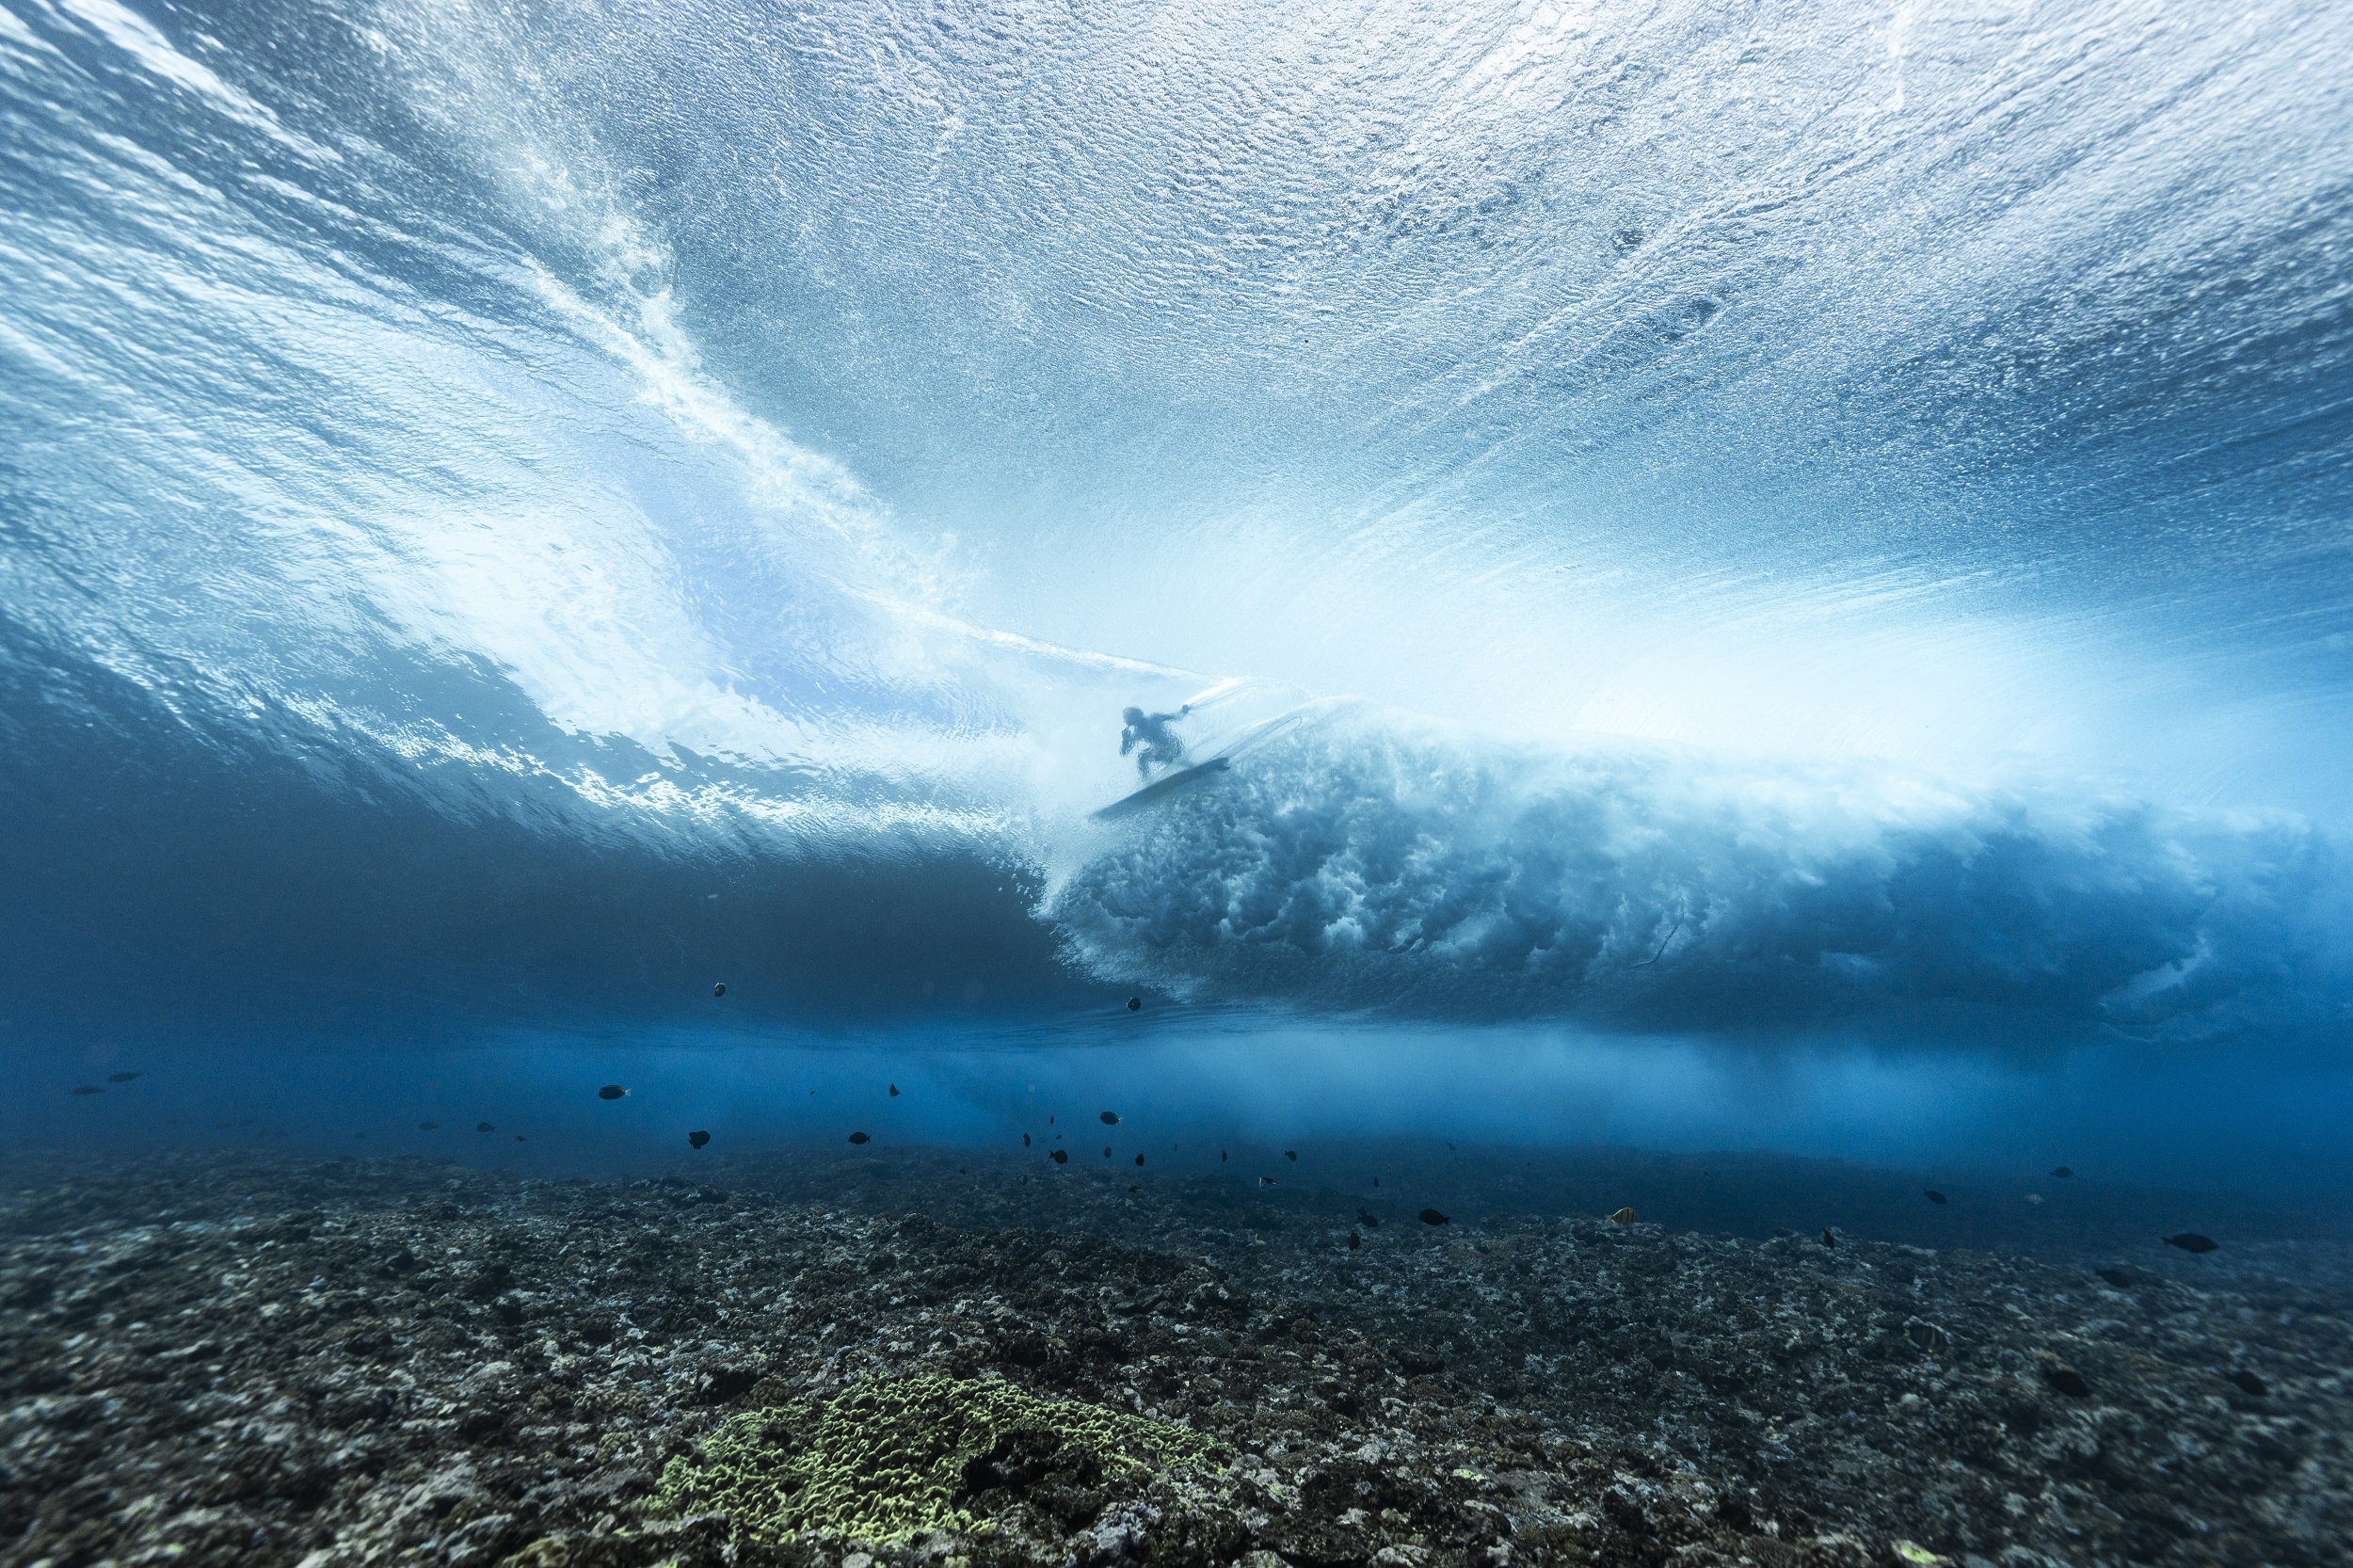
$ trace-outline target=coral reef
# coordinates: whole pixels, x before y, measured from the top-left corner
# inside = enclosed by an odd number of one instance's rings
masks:
[[[868,1544],[895,1544],[932,1531],[975,1532],[990,1528],[985,1501],[1017,1490],[1068,1525],[1086,1522],[1101,1512],[1113,1490],[1213,1461],[1221,1446],[1183,1428],[1071,1400],[1041,1399],[1000,1381],[919,1375],[864,1382],[827,1399],[796,1402],[730,1417],[690,1456],[670,1460],[658,1489],[660,1506],[680,1514],[724,1512],[747,1533],[775,1539],[813,1531]]]
[[[2246,1249],[2060,1262],[1809,1234],[1753,1240],[1596,1218],[1457,1209],[1449,1226],[1413,1224],[1414,1198],[1180,1179],[1157,1183],[902,1149],[799,1170],[722,1165],[732,1181],[539,1182],[420,1160],[321,1160],[248,1154],[9,1166],[0,1191],[0,1564],[76,1568],[187,1561],[321,1568],[1483,1568],[1616,1563],[1685,1568],[2186,1568],[2336,1564],[2353,1535],[2353,1315],[2336,1277],[2284,1278],[2235,1264]]]

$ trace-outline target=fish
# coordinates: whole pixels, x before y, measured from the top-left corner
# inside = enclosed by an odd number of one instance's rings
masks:
[[[434,1121],[424,1121],[418,1124],[420,1130],[438,1130],[440,1124]]]
[[[1928,1201],[1935,1205],[1942,1206],[1948,1204],[1947,1196],[1939,1191],[1931,1189],[1924,1189],[1923,1192]]]
[[[1142,1190],[1140,1185],[1131,1184],[1127,1190],[1131,1193],[1139,1193]]]
[[[2201,1234],[2192,1232],[2185,1232],[2164,1239],[2165,1243],[2195,1255],[2202,1255],[2218,1249],[2219,1244],[2211,1239]]]
[[[712,988],[712,994],[714,998],[723,998],[726,994],[728,988],[726,983],[715,983]]]
[[[513,1136],[513,1141],[520,1144],[528,1141],[524,1135],[518,1134]]]
[[[2233,1370],[2227,1374],[2228,1380],[2249,1395],[2258,1398],[2266,1398],[2270,1391],[2266,1383],[2256,1374],[2242,1368]]]
[[[1270,1187],[1277,1184],[1273,1178],[1262,1175],[1257,1180],[1262,1187]]]
[[[102,1094],[105,1091],[101,1086],[93,1085],[79,1085],[72,1088],[70,1093],[74,1096],[88,1096]]]
[[[2119,1290],[2163,1283],[2163,1276],[2138,1266],[2128,1264],[2121,1264],[2096,1271],[2098,1276]]]
[[[1135,1164],[1140,1167],[1145,1164],[1145,1158],[1142,1153],[1138,1153],[1134,1159]]]
[[[1297,1151],[1286,1150],[1284,1153],[1287,1160],[1296,1162],[1298,1159]]]
[[[1030,1134],[1026,1132],[1022,1134],[1022,1141],[1024,1148],[1032,1146],[1032,1138]]]
[[[855,1145],[862,1145],[871,1141],[869,1135],[863,1131],[852,1131],[848,1138],[848,1142]]]
[[[1360,1223],[1369,1227],[1377,1228],[1381,1223],[1380,1219],[1372,1215],[1361,1206],[1357,1210],[1357,1217]]]
[[[1119,1125],[1121,1118],[1116,1112],[1109,1111],[1099,1112],[1099,1119],[1104,1126]]]
[[[1068,1154],[1066,1150],[1057,1149],[1050,1151],[1050,1158],[1056,1164],[1066,1164],[1068,1160]]]
[[[478,1133],[486,1133],[495,1131],[495,1127],[486,1121],[477,1122],[476,1129]]]
[[[1102,1151],[1103,1157],[1107,1159],[1111,1158],[1112,1152],[1111,1146],[1105,1145]]]
[[[1821,1231],[1821,1240],[1826,1247],[1835,1248],[1838,1244],[1833,1230],[1826,1228]]]
[[[1352,1230],[1349,1237],[1349,1246],[1352,1251],[1360,1249],[1362,1242],[1361,1234]]]
[[[687,1140],[692,1147],[698,1150],[705,1146],[712,1139],[708,1131],[697,1129],[688,1133]]]
[[[1625,1206],[1607,1216],[1610,1222],[1620,1224],[1629,1224],[1637,1223],[1639,1218],[1636,1210],[1630,1206]]]
[[[126,1083],[144,1075],[138,1071],[124,1071],[109,1075],[107,1080],[111,1083]]]
[[[1450,1224],[1449,1216],[1433,1208],[1426,1208],[1419,1212],[1418,1218],[1425,1224],[1433,1226]]]
[[[2061,1178],[2072,1178],[2074,1174],[2072,1167],[2062,1165],[2052,1168],[2048,1174],[2053,1177]]]
[[[1127,1010],[1132,1013],[1140,1012],[1142,1004],[1140,997],[1130,997],[1126,1003]]]
[[[894,1082],[888,1085],[888,1094],[889,1097],[899,1097],[901,1092]]]
[[[1228,1162],[1228,1155],[1226,1151],[1221,1150],[1220,1157],[1221,1162]]]
[[[2091,1392],[2089,1384],[2078,1371],[2063,1366],[2044,1367],[2041,1374],[2045,1383],[2056,1391],[2071,1398],[2079,1399],[2089,1398]]]
[[[2032,1205],[2041,1205],[2045,1201],[2041,1193],[2030,1192],[2025,1195],[2025,1201]]]
[[[613,1101],[627,1096],[630,1092],[627,1088],[616,1084],[608,1084],[599,1088],[598,1096],[600,1100]]]

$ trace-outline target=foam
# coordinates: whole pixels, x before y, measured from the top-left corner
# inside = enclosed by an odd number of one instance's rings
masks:
[[[2345,868],[2334,844],[2294,817],[2207,818],[2051,790],[1973,791],[1860,764],[1803,766],[1664,751],[1525,748],[1358,703],[1269,744],[1219,784],[1175,802],[1063,877],[1048,904],[1074,959],[1094,974],[1207,1000],[1250,1000],[1472,1017],[1561,1014],[1641,1027],[1773,1031],[1845,1024],[1887,1026],[1891,1037],[1957,1029],[2040,1036],[2111,1029],[2166,1037],[2318,1023],[2345,1010]]]

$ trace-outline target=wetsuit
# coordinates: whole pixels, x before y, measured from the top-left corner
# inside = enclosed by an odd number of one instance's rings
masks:
[[[1189,703],[1176,712],[1146,714],[1139,708],[1125,709],[1120,752],[1123,757],[1136,751],[1140,777],[1148,778],[1154,766],[1175,767],[1184,760],[1184,745],[1167,726],[1191,711]]]

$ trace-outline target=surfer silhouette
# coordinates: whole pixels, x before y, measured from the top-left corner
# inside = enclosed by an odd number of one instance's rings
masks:
[[[1119,753],[1124,757],[1136,752],[1139,776],[1148,779],[1153,767],[1175,767],[1184,757],[1183,743],[1168,727],[1190,712],[1190,703],[1174,713],[1145,713],[1141,708],[1131,706],[1123,711],[1124,727]]]

